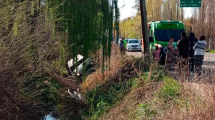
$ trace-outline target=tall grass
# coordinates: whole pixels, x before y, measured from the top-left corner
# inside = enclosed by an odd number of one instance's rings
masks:
[[[214,107],[215,104],[214,99],[215,94],[214,89],[213,74],[208,73],[213,73],[214,69],[204,67],[202,74],[201,79],[194,77],[190,76],[190,81],[189,79],[181,78],[177,76],[178,74],[177,69],[173,72],[168,72],[163,69],[159,68],[159,66],[155,63],[151,65],[151,66],[149,71],[142,76],[140,75],[137,79],[139,80],[138,85],[127,94],[121,102],[116,105],[105,114],[99,119],[133,119],[137,120],[148,119],[182,119],[180,120],[189,119],[213,119],[215,110]],[[184,82],[179,80],[184,79]],[[208,79],[209,76],[212,79]]]
[[[119,78],[119,80],[115,79],[105,82],[98,85],[94,88],[87,91],[86,94],[86,102],[88,106],[88,108],[83,114],[84,119],[98,119],[106,113],[111,109],[119,104],[123,101],[125,96],[130,93],[130,91],[137,88],[143,84],[146,84],[146,87],[149,82],[156,82],[162,80],[164,74],[161,73],[162,68],[158,68],[158,66],[155,62],[155,66],[151,66],[150,69],[151,70],[153,69],[154,71],[150,71],[146,73],[144,73],[142,68],[143,62],[142,62],[138,59],[139,62],[134,61],[133,60],[132,67],[134,67],[134,71],[126,71],[129,72],[133,72],[137,74],[133,76],[131,76],[129,80],[124,80],[127,78],[121,78],[121,74],[115,74],[115,77],[113,77],[114,79],[117,75]],[[121,71],[127,70],[129,66],[124,66]],[[160,74],[157,76],[158,72]],[[128,61],[131,62],[132,62],[132,61]],[[128,64],[130,63],[125,63]]]
[[[127,93],[131,90],[132,86],[132,84],[133,80],[130,80],[126,82],[121,84],[117,85],[113,83],[112,84],[110,87],[106,88],[105,87],[104,85],[100,85],[95,88],[95,89],[88,91],[87,90],[86,97],[87,105],[88,105],[90,109],[87,109],[83,116],[84,116],[85,119],[90,119],[95,120],[97,119],[111,108],[122,100]]]

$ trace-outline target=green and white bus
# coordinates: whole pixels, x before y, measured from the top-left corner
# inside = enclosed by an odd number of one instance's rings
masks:
[[[161,57],[161,61],[162,65],[164,63],[167,49],[167,46],[170,38],[172,37],[174,40],[173,45],[176,50],[177,48],[177,43],[180,38],[181,40],[181,33],[185,31],[185,27],[183,23],[180,21],[172,21],[166,20],[168,21],[153,21],[148,23],[149,29],[149,35],[150,47],[150,51],[151,51],[155,50],[156,46],[162,47],[161,48],[161,54],[160,59]],[[142,42],[143,44],[143,41]]]

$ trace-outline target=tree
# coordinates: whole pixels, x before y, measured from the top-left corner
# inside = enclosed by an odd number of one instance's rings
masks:
[[[215,4],[215,1],[213,0],[203,0],[202,3],[202,4],[201,8],[193,8],[193,12],[191,22],[193,26],[193,31],[196,35],[198,37],[202,34],[204,34],[205,35],[207,39],[206,39],[209,44],[209,38],[212,39],[210,45],[211,43],[211,49],[214,49],[215,46],[213,44],[213,42],[212,44],[214,37],[213,39],[214,33],[213,28],[215,27],[214,24],[214,11],[213,4]]]
[[[181,1],[177,0],[170,0],[172,1],[168,0],[164,0],[166,1],[163,1],[163,10],[162,12],[163,20],[182,20],[183,22],[183,15],[184,17],[183,12],[183,8],[180,8],[179,6],[179,2]]]
[[[116,0],[101,0],[103,1],[93,0],[84,1],[76,0],[69,1],[61,0],[45,0],[43,4],[37,0],[5,0],[0,2],[1,14],[0,23],[0,76],[0,103],[2,103],[0,106],[0,118],[4,120],[13,119],[22,120],[35,119],[39,119],[46,114],[54,111],[61,115],[61,112],[58,105],[65,105],[65,99],[70,101],[70,106],[72,107],[67,115],[83,108],[83,103],[61,95],[61,91],[64,91],[66,87],[75,88],[81,84],[74,79],[68,78],[68,72],[66,69],[66,64],[68,59],[75,58],[79,53],[87,57],[92,57],[101,47],[103,58],[103,64],[109,60],[111,49],[111,40],[113,29],[113,23],[115,22],[116,29],[118,26],[118,9]],[[67,116],[62,116],[63,118],[67,118]]]

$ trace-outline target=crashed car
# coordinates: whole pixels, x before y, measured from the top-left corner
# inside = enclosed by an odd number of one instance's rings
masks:
[[[90,58],[83,58],[85,57],[81,55],[77,55],[77,56],[74,61],[72,58],[69,62],[68,60],[68,66],[70,75],[71,75],[77,78],[82,82],[82,79],[93,72],[95,72],[95,70],[96,62],[94,61]],[[77,63],[76,61],[77,58]]]

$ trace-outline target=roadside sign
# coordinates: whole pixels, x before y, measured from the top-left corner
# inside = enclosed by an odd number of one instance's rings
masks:
[[[180,7],[201,7],[202,0],[180,0]]]

